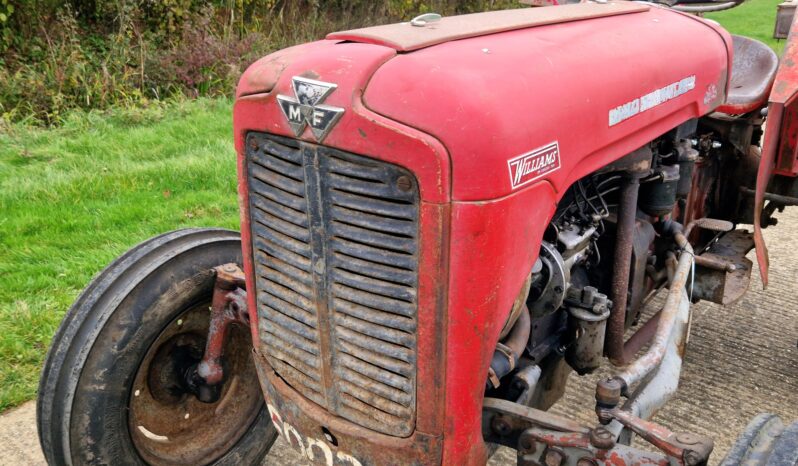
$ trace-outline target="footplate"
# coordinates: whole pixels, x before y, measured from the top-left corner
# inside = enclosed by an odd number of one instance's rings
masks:
[[[726,234],[710,247],[708,251],[696,257],[696,274],[693,292],[693,297],[725,305],[736,302],[745,294],[749,287],[753,262],[745,257],[754,247],[753,237],[750,232],[743,230],[735,230]]]

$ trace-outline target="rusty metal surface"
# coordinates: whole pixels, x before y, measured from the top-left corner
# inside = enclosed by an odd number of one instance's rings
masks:
[[[754,246],[753,237],[750,232],[743,230],[736,230],[726,234],[711,246],[709,250],[696,258],[696,275],[693,292],[694,297],[711,301],[723,305],[731,304],[742,298],[749,288],[753,263],[746,256]]]
[[[216,278],[210,310],[211,314],[207,340],[203,358],[197,367],[197,373],[202,379],[202,383],[212,386],[216,386],[222,382],[224,377],[224,371],[222,363],[224,348],[231,326],[236,323],[241,325],[245,328],[249,328],[249,315],[246,291],[239,287],[245,287],[245,280],[243,271],[235,264],[226,264],[215,268]]]
[[[650,347],[646,353],[625,367],[616,374],[615,378],[623,381],[627,388],[640,381],[659,365],[665,353],[673,331],[678,313],[680,303],[683,299],[683,294],[693,263],[693,249],[682,233],[676,233],[675,237],[677,245],[682,249],[670,286],[658,323],[657,329]],[[623,345],[620,350],[623,352]]]
[[[784,195],[767,192],[763,196],[764,200],[771,201],[786,206],[798,206],[798,197]],[[741,187],[740,190],[744,195],[749,196],[755,196],[755,191],[749,188],[745,187]]]
[[[769,256],[762,232],[761,220],[765,193],[777,166],[781,172],[788,166],[795,168],[797,163],[796,156],[798,134],[795,130],[798,119],[794,117],[793,110],[788,110],[790,106],[795,107],[798,103],[793,99],[798,92],[798,27],[792,27],[786,44],[769,99],[767,125],[762,148],[762,155],[757,175],[754,218],[754,237],[760,274],[764,288],[768,285]]]
[[[776,76],[772,92],[769,99],[768,127],[771,138],[766,133],[766,140],[763,149],[763,159],[759,169],[766,175],[768,169],[773,169],[774,173],[792,177],[798,175],[798,103],[795,98],[798,93],[798,28],[792,27],[788,38]],[[793,26],[797,19],[793,18]]]
[[[678,463],[688,466],[696,466],[705,464],[714,448],[714,442],[710,438],[690,433],[675,433],[658,424],[641,419],[625,410],[615,409],[610,415],[617,421],[633,431],[652,445],[670,457],[676,459]]]
[[[779,61],[774,51],[768,46],[754,39],[736,35],[732,36],[734,50],[730,84],[727,99],[717,110],[724,113],[733,114],[744,114],[762,108],[767,101],[769,92],[773,83]]]
[[[793,21],[796,7],[796,3],[792,1],[785,1],[777,5],[777,12],[773,35],[773,38],[778,39],[787,39],[791,25]]]
[[[399,167],[312,144],[261,133],[250,133],[247,152],[260,339],[265,355],[276,372],[305,397],[351,421],[390,435],[407,436],[415,429],[419,202],[415,177]]]
[[[615,245],[611,294],[613,306],[606,330],[605,351],[610,361],[617,365],[624,364],[623,355],[624,333],[626,326],[626,314],[631,261],[634,243],[635,221],[639,188],[639,175],[629,174],[623,178],[620,196],[620,201]]]
[[[634,391],[623,405],[623,410],[628,412],[642,419],[651,419],[657,411],[665,405],[676,394],[680,380],[684,353],[688,336],[688,325],[690,314],[690,304],[685,290],[682,296],[673,332],[662,361],[649,378]],[[621,433],[621,443],[631,443],[631,436],[629,430],[620,432],[620,425],[615,425],[610,428],[614,433]]]
[[[531,322],[529,310],[524,302],[522,305],[522,309],[515,324],[506,339],[502,343],[508,347],[512,352],[515,361],[517,361],[523,353],[528,342],[531,329]]]
[[[141,456],[150,464],[209,464],[229,450],[249,428],[263,406],[262,395],[256,382],[256,374],[251,352],[252,345],[248,328],[240,325],[230,326],[230,336],[224,349],[228,377],[222,387],[219,399],[213,403],[204,403],[188,392],[182,382],[186,366],[197,363],[202,356],[205,340],[209,328],[208,309],[210,303],[205,302],[191,308],[174,320],[156,340],[143,360],[132,387],[139,387],[132,392],[129,404],[129,425],[133,442]]]
[[[361,466],[395,464],[441,464],[442,438],[423,433],[416,429],[409,437],[403,438],[382,434],[371,429],[357,425],[331,413],[327,410],[301,396],[274,371],[264,356],[256,352],[255,357],[259,362],[256,366],[270,416],[283,442],[287,443],[296,454],[290,456],[300,464],[305,463],[341,466]]]
[[[624,359],[628,361],[632,360],[637,353],[646,345],[649,343],[654,336],[656,332],[661,314],[661,310],[656,313],[647,319],[645,323],[636,330],[627,340],[624,345]]]
[[[586,427],[560,416],[531,408],[524,407],[508,401],[488,398],[485,402],[485,409],[483,413],[483,437],[493,443],[512,447],[518,450],[518,465],[545,466],[629,465],[672,464],[695,466],[705,462],[714,447],[711,439],[688,433],[674,433],[662,426],[642,419],[626,411],[615,408],[603,410],[603,415],[620,423],[635,432],[663,454],[655,453],[617,443],[614,434],[602,426]]]
[[[447,17],[426,27],[415,27],[405,23],[372,27],[329,34],[327,39],[370,43],[387,46],[403,52],[411,51],[450,41],[531,27],[648,11],[650,7],[629,2],[607,2],[603,4],[591,3],[558,6],[553,8],[542,8],[493,11],[475,14]]]

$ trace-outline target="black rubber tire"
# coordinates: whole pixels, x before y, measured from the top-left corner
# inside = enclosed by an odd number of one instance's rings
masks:
[[[42,449],[49,465],[139,465],[144,463],[131,440],[126,410],[132,380],[145,353],[164,327],[182,312],[172,302],[210,296],[213,284],[212,268],[227,263],[241,263],[240,237],[237,232],[219,229],[185,229],[164,234],[138,245],[115,260],[92,280],[66,314],[50,346],[40,380],[37,405],[37,426]],[[268,452],[277,434],[263,407],[246,433],[215,464],[225,465],[258,464]]]
[[[751,466],[798,466],[798,421],[785,427],[780,418],[773,414],[764,413],[755,417],[744,430],[721,463],[721,466],[738,466],[744,464]]]

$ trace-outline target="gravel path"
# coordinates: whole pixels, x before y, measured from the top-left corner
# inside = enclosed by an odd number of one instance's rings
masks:
[[[753,279],[750,292],[739,302],[732,306],[725,307],[703,302],[693,307],[693,326],[678,396],[659,413],[656,420],[675,430],[689,431],[714,436],[717,445],[710,463],[717,464],[750,418],[761,412],[773,412],[788,420],[798,419],[798,307],[795,294],[798,284],[798,235],[791,226],[798,226],[798,209],[790,209],[780,216],[780,226],[765,231],[771,254],[771,285],[767,293],[763,292],[758,278]],[[38,445],[35,423],[35,404],[31,402],[0,416],[0,463],[23,466],[45,464]],[[573,376],[565,398],[553,410],[559,413],[567,414],[586,423],[595,422],[592,410],[594,383],[601,374],[580,378]],[[305,464],[279,439],[264,465]],[[515,455],[512,450],[501,449],[491,461],[491,465],[515,465]]]

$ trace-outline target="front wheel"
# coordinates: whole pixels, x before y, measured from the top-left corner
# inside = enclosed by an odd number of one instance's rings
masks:
[[[167,233],[138,245],[112,263],[90,283],[66,314],[48,352],[39,388],[37,420],[41,445],[49,465],[88,464],[157,465],[256,464],[267,454],[277,434],[266,413],[251,354],[250,329],[234,325],[224,347],[226,377],[217,402],[203,403],[186,388],[185,375],[202,357],[210,321],[210,307],[215,278],[214,267],[230,263],[241,264],[241,247],[239,233],[218,229],[190,229]]]

